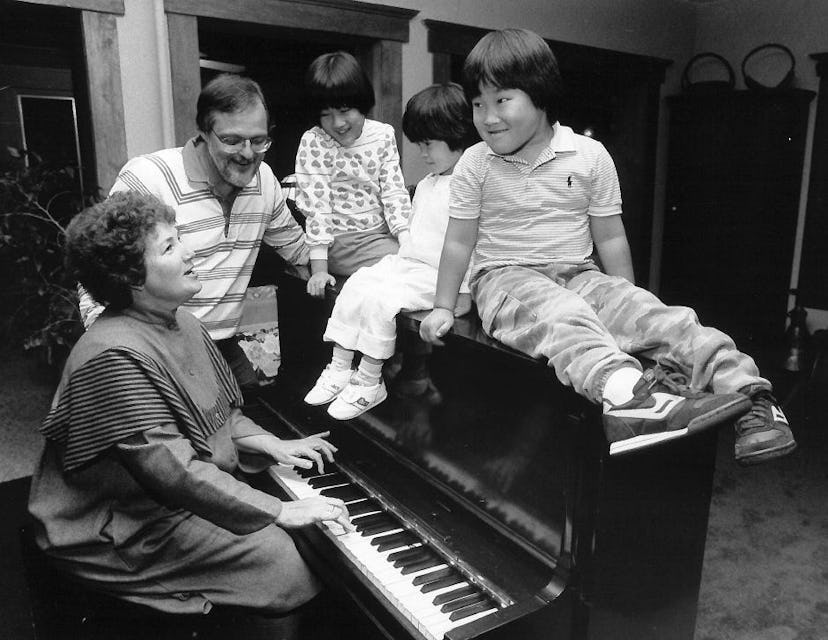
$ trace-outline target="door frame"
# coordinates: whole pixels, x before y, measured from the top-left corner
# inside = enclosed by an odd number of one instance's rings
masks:
[[[402,119],[402,43],[409,41],[409,22],[419,11],[345,0],[239,0],[229,3],[224,0],[164,0],[169,38],[176,143],[180,145],[193,136],[197,98],[201,88],[199,61],[198,17],[213,18],[286,28],[360,36],[375,40],[367,53],[365,68],[377,93],[377,102],[372,113],[374,118],[392,125],[397,133],[399,148]]]

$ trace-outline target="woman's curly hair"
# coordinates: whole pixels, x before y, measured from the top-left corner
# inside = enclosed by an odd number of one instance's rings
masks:
[[[158,223],[175,224],[175,211],[153,196],[132,192],[120,192],[112,195],[102,202],[85,209],[72,219],[66,230],[65,264],[69,274],[82,284],[96,301],[115,310],[127,308],[133,303],[132,288],[143,285],[146,275],[144,256],[147,240]]]

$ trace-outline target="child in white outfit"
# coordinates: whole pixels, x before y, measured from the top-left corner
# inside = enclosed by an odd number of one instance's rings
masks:
[[[377,405],[386,398],[387,392],[381,374],[383,364],[394,352],[396,341],[396,316],[401,311],[427,310],[433,307],[439,262],[448,221],[449,184],[454,166],[471,140],[473,133],[469,108],[459,84],[432,85],[412,97],[407,104],[403,120],[404,133],[419,149],[431,172],[418,183],[413,202],[413,211],[410,221],[410,242],[402,245],[398,254],[384,256],[375,266],[361,268],[347,280],[337,299],[323,339],[334,343],[332,359],[304,400],[309,404],[320,405],[333,401],[327,412],[336,419],[350,419]],[[457,316],[467,312],[471,306],[467,272],[454,312]],[[356,351],[362,352],[359,368],[353,372],[352,365]]]

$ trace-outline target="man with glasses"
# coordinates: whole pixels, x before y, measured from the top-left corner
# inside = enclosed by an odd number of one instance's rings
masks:
[[[194,270],[203,285],[201,291],[183,306],[203,322],[231,366],[241,386],[247,388],[258,385],[256,374],[235,337],[240,322],[246,289],[262,242],[270,246],[290,265],[304,265],[309,262],[304,233],[289,212],[278,182],[269,166],[263,162],[264,154],[271,145],[267,108],[261,88],[251,79],[233,74],[221,74],[204,86],[198,98],[196,121],[199,133],[182,147],[163,150],[134,158],[123,167],[110,193],[129,190],[152,194],[176,210],[176,223],[182,243],[194,253]],[[101,309],[84,293],[81,308],[87,327]]]

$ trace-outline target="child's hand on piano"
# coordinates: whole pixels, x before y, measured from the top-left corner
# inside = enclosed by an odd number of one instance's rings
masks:
[[[283,502],[281,511],[275,522],[280,526],[287,528],[296,528],[319,522],[335,523],[347,532],[355,531],[354,525],[350,522],[348,510],[344,502],[338,499],[321,497],[309,497],[303,499]]]
[[[313,274],[307,282],[306,287],[308,294],[314,297],[323,298],[325,295],[325,290],[328,285],[333,286],[336,282],[335,278],[326,272],[318,272]]]
[[[435,307],[421,323],[419,332],[421,337],[424,341],[439,345],[443,344],[440,338],[446,334],[451,328],[454,322],[454,314],[452,310],[440,307]]]

